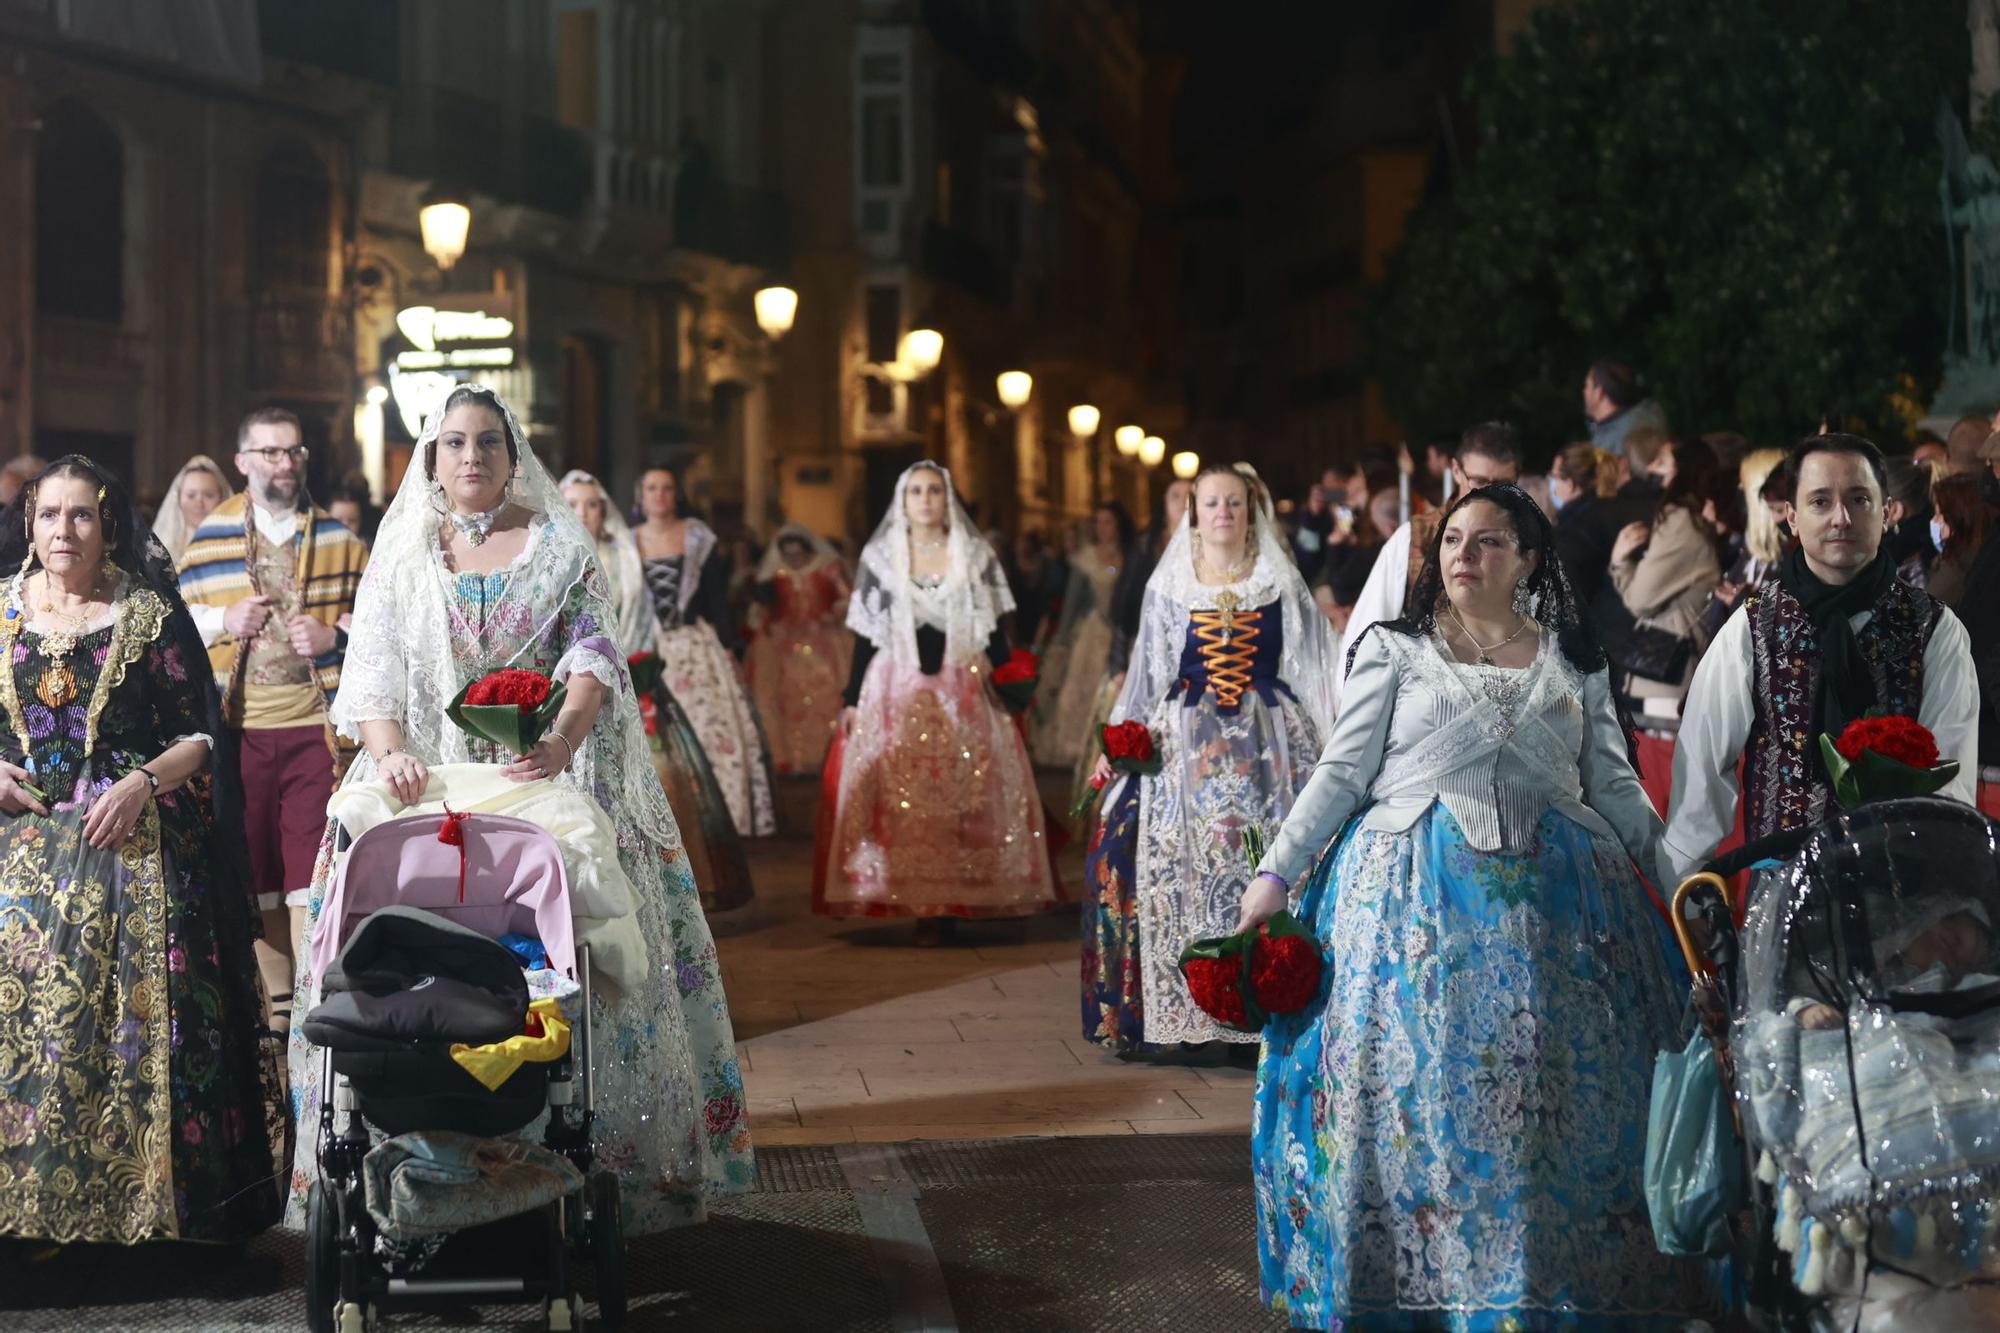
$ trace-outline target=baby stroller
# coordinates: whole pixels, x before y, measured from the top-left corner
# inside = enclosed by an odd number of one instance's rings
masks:
[[[1735,1221],[1733,1254],[1754,1322],[1769,1330],[1894,1330],[1898,1333],[2000,1327],[2000,864],[2000,828],[1963,803],[1925,798],[1874,803],[1840,813],[1824,825],[1744,847],[1679,886],[1672,911],[1696,981],[1696,1001],[1733,1089],[1750,1199]],[[1760,873],[1740,927],[1735,924],[1724,875],[1775,860],[1779,866]],[[1696,947],[1684,925],[1690,918],[1706,923],[1707,944]]]
[[[593,1162],[590,952],[573,942],[568,888],[557,843],[527,820],[485,815],[418,815],[377,824],[343,848],[314,945],[321,1000],[302,1022],[306,1038],[323,1049],[318,1165],[307,1203],[306,1280],[309,1326],[317,1333],[360,1333],[391,1313],[456,1308],[488,1301],[540,1301],[551,1330],[584,1327],[573,1264],[593,1266],[601,1326],[617,1328],[626,1313],[618,1178]],[[523,956],[500,937],[542,954],[533,1023]],[[547,1112],[540,1144],[520,1133]],[[564,1009],[578,1015],[571,1048]]]

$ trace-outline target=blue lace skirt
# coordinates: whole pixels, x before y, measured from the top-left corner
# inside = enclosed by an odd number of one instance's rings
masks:
[[[1321,999],[1301,1013],[1274,1019],[1266,1031],[1252,1131],[1263,1295],[1299,1328],[1493,1330],[1672,1328],[1704,1307],[1697,1269],[1657,1253],[1642,1197],[1642,1168],[1654,1050],[1672,1043],[1686,991],[1665,929],[1620,848],[1550,811],[1525,855],[1477,852],[1441,805],[1402,834],[1367,830],[1352,822],[1309,879],[1299,914],[1332,959]]]

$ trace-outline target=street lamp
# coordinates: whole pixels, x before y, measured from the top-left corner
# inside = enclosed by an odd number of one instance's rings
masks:
[[[935,370],[941,362],[944,340],[940,332],[927,328],[916,328],[904,334],[898,349],[898,364],[907,365],[919,378]]]
[[[462,197],[448,191],[434,189],[425,195],[419,211],[419,221],[423,247],[442,270],[449,271],[465,251],[469,233],[470,209]]]
[[[1138,455],[1142,464],[1148,467],[1157,466],[1165,456],[1165,441],[1159,436],[1144,436],[1139,447]]]
[[[753,301],[757,323],[768,338],[774,341],[782,338],[793,326],[797,311],[799,296],[795,290],[784,286],[771,286],[759,290],[754,294]]]
[[[1080,438],[1088,437],[1095,434],[1101,421],[1101,413],[1097,407],[1086,403],[1071,406],[1068,411],[1068,422],[1071,433]]]
[[[1114,433],[1114,442],[1119,454],[1126,457],[1133,457],[1139,454],[1145,435],[1143,428],[1136,425],[1129,424],[1118,427]]]
[[[1172,471],[1177,479],[1193,479],[1199,471],[1200,463],[1198,454],[1192,451],[1181,451],[1174,454],[1172,461]]]
[[[1030,400],[1033,388],[1033,376],[1026,371],[1009,370],[999,374],[996,380],[996,390],[1000,403],[1010,411],[1020,409]]]

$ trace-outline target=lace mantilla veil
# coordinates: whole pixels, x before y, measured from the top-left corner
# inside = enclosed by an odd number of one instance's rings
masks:
[[[1282,644],[1278,675],[1314,722],[1322,741],[1330,734],[1335,711],[1333,692],[1339,654],[1332,629],[1293,561],[1276,520],[1269,492],[1252,466],[1241,462],[1232,467],[1250,486],[1256,559],[1251,573],[1227,588],[1202,584],[1194,572],[1192,540],[1197,507],[1192,497],[1144,591],[1139,632],[1135,637],[1125,684],[1109,720],[1146,722],[1178,673],[1190,609],[1215,607],[1218,593],[1234,591],[1243,610],[1281,602]]]
[[[618,649],[625,654],[652,650],[658,622],[644,576],[643,561],[630,528],[603,483],[591,473],[573,468],[558,481],[558,492],[575,484],[595,487],[605,506],[603,535],[595,545],[596,554],[612,578],[611,590],[619,594],[622,604],[615,607]]]
[[[909,526],[903,501],[911,475],[923,469],[943,477],[948,501],[947,572],[938,593],[945,612],[946,664],[962,667],[982,655],[1002,615],[1014,610],[1014,600],[997,557],[961,504],[947,468],[926,459],[909,466],[898,478],[890,508],[862,551],[846,625],[900,664],[915,666],[918,661],[915,634],[917,620],[910,581]]]
[[[793,540],[805,542],[811,553],[806,565],[797,573],[804,574],[813,572],[830,563],[838,565],[841,558],[828,542],[806,526],[796,523],[787,523],[773,536],[759,564],[756,574],[758,581],[771,581],[783,569],[789,569],[783,558],[782,545]]]
[[[358,742],[361,721],[399,720],[408,749],[427,764],[466,762],[471,758],[465,734],[444,715],[462,684],[453,651],[450,573],[439,540],[446,504],[424,473],[448,405],[456,394],[493,392],[478,383],[452,385],[431,411],[400,486],[381,524],[356,601],[352,629],[331,719],[340,734]],[[506,600],[527,614],[505,632],[503,649],[483,670],[511,667],[536,651],[552,620],[575,607],[574,588],[582,587],[582,611],[595,619],[607,644],[618,631],[618,615],[608,600],[594,542],[563,500],[559,487],[532,451],[515,413],[494,393],[518,459],[507,501],[534,513],[528,545],[509,570]],[[557,670],[586,672],[605,683],[610,695],[570,766],[553,781],[604,802],[623,838],[630,831],[662,850],[678,849],[682,842],[648,751],[637,701],[624,664],[589,651],[571,650]],[[375,779],[376,763],[364,746],[343,785]]]

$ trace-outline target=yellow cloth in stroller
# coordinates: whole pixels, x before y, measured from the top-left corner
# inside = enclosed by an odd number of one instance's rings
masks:
[[[571,1043],[571,1024],[562,1015],[559,1002],[554,999],[538,999],[530,1005],[527,1031],[499,1042],[478,1046],[456,1043],[450,1047],[451,1058],[490,1090],[497,1090],[527,1062],[545,1063],[559,1059],[568,1053]]]

